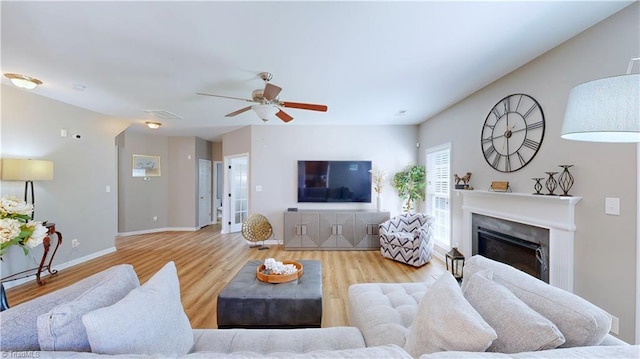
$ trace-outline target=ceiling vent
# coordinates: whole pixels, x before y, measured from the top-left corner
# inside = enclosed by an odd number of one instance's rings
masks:
[[[153,116],[157,118],[168,120],[171,119],[176,120],[183,119],[181,116],[165,110],[142,110],[147,114]]]

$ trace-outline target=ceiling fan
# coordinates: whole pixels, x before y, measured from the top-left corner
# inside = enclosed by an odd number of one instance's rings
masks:
[[[267,72],[262,72],[258,75],[265,83],[264,89],[257,89],[252,92],[252,99],[248,99],[205,93],[196,93],[199,95],[233,99],[256,103],[257,105],[248,106],[225,115],[225,117],[232,117],[250,110],[254,110],[261,119],[266,122],[275,115],[275,116],[285,122],[293,121],[293,117],[283,111],[281,107],[327,112],[328,107],[324,105],[282,101],[277,98],[278,94],[283,89],[268,82],[272,79],[272,74]]]

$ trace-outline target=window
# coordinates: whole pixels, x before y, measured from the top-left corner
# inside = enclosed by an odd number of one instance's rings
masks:
[[[434,236],[437,244],[447,249],[451,246],[450,223],[450,143],[425,150],[426,152],[427,193],[426,203],[427,213],[436,218],[434,227],[435,231]]]

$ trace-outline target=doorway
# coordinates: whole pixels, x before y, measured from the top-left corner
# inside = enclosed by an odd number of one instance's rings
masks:
[[[214,175],[214,183],[213,210],[215,214],[213,217],[213,223],[222,223],[223,199],[224,187],[223,174],[224,174],[222,161],[213,161]]]

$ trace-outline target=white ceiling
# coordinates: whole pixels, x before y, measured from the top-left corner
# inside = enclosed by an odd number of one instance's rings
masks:
[[[223,115],[251,104],[237,100],[198,96],[196,91],[250,99],[252,90],[264,87],[257,73],[267,71],[273,74],[272,83],[281,87],[280,100],[326,104],[329,109],[326,113],[296,109],[285,109],[295,119],[285,126],[305,125],[418,124],[623,8],[634,1],[461,2],[457,1],[396,2],[86,2],[13,2],[1,1],[1,73],[14,72],[36,77],[44,82],[34,93],[98,112],[130,120],[134,130],[151,132],[143,124],[154,119],[143,110],[165,110],[182,116],[180,120],[159,120],[163,125],[156,134],[194,136],[214,141],[223,133],[242,126],[262,123],[252,110],[228,119]],[[279,120],[271,120],[265,125],[283,125]],[[74,89],[75,84],[85,86],[83,91]]]

